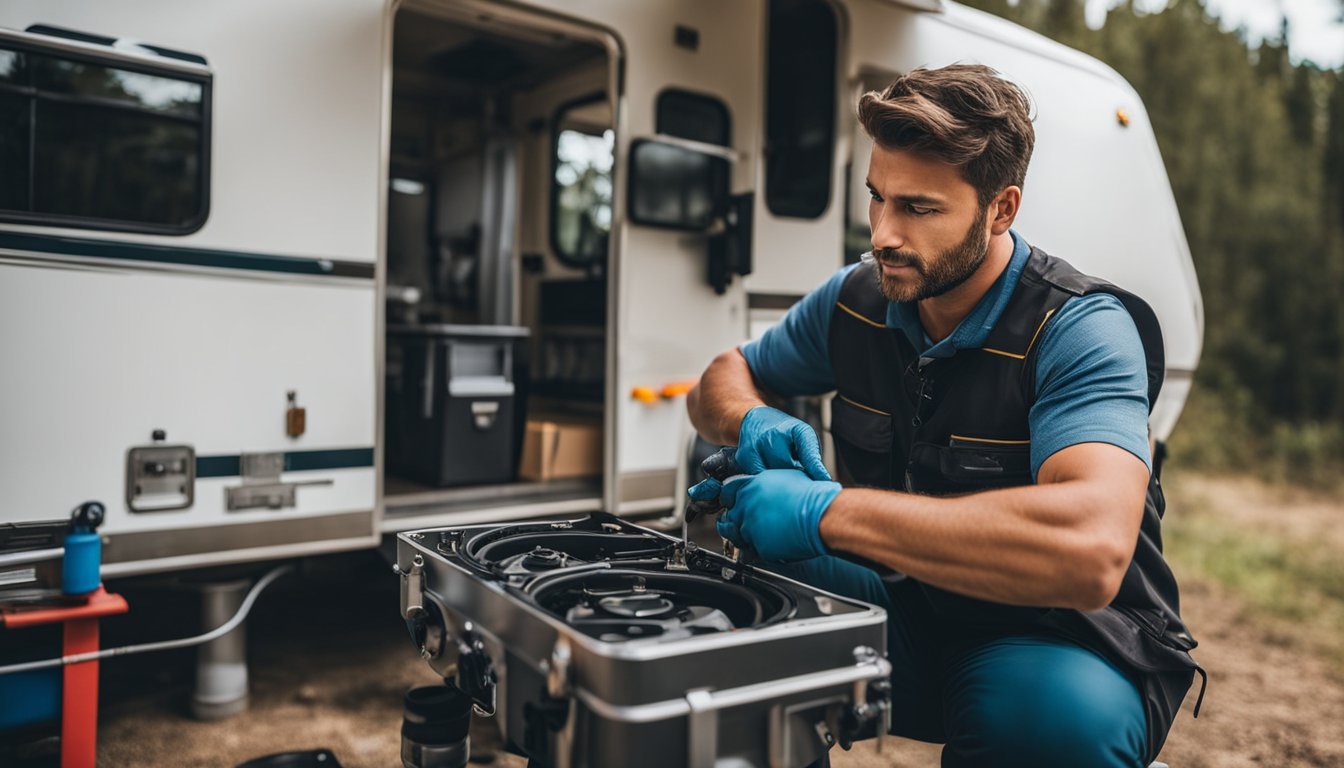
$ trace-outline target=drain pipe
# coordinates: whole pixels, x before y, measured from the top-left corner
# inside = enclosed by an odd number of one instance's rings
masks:
[[[263,590],[279,577],[293,570],[293,565],[281,565],[268,572],[252,586],[233,615],[225,623],[206,633],[186,638],[125,646],[43,660],[0,666],[0,675],[51,668],[126,655],[201,645],[226,636],[242,625],[256,600]],[[207,606],[206,611],[208,617],[212,610]],[[242,648],[241,638],[237,645]],[[246,681],[244,669],[244,686]]]
[[[246,658],[246,625],[240,621],[233,630],[202,645],[197,652],[195,682],[190,705],[192,715],[196,720],[209,721],[225,719],[244,711],[248,705],[248,670]],[[200,592],[202,627],[220,626],[239,611],[250,584],[244,579],[200,584],[195,587]]]

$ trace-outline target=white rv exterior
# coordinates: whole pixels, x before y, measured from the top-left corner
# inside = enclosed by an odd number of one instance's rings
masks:
[[[1131,87],[1101,63],[994,17],[937,0],[839,0],[821,4],[834,18],[833,146],[817,215],[778,215],[767,191],[771,5],[767,0],[549,0],[501,4],[466,0],[245,0],[207,5],[120,0],[9,0],[0,7],[0,48],[203,82],[207,209],[200,220],[176,233],[0,213],[0,522],[54,519],[88,498],[106,503],[104,574],[114,576],[372,547],[387,531],[602,509],[619,514],[662,514],[680,504],[690,429],[677,383],[693,380],[716,353],[763,331],[792,302],[845,263],[844,239],[866,232],[866,144],[851,111],[858,93],[910,68],[971,60],[990,64],[1027,88],[1036,102],[1037,143],[1017,229],[1035,244],[1148,299],[1163,322],[1169,375],[1151,425],[1159,440],[1170,434],[1188,392],[1203,335],[1200,294],[1167,177],[1143,106]],[[474,214],[482,270],[495,270],[491,322],[529,327],[537,339],[550,332],[537,306],[540,283],[585,274],[556,257],[550,217],[557,109],[583,103],[573,116],[612,133],[611,195],[600,418],[605,449],[600,482],[405,489],[387,478],[384,399],[389,271],[389,191],[424,114],[427,161],[411,163],[436,190],[430,225],[446,237],[452,218]],[[707,234],[636,224],[629,211],[630,149],[649,139],[730,159],[730,192],[751,197],[750,275],[734,277],[721,295],[706,283]],[[478,104],[494,121],[487,132],[451,114],[462,91],[432,81],[450,46],[490,44],[521,69]],[[724,106],[730,128],[725,147],[660,134],[657,104],[668,88]],[[189,482],[133,497],[132,465],[176,445],[193,449]],[[282,486],[293,502],[229,505],[241,485]],[[0,105],[47,97],[5,84],[0,57]],[[81,41],[29,29],[36,25],[77,30],[118,41]],[[306,412],[301,435],[287,432],[288,392]],[[198,55],[205,63],[165,55],[130,41]]]

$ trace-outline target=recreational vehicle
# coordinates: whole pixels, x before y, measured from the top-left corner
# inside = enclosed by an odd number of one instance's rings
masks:
[[[943,0],[309,0],[161,3],[132,0],[7,0],[0,8],[0,523],[58,518],[85,499],[105,503],[103,575],[115,577],[373,547],[394,531],[605,511],[626,517],[676,514],[688,483],[686,389],[716,353],[762,332],[806,292],[868,248],[864,175],[870,147],[852,114],[857,95],[915,67],[985,62],[1026,87],[1035,101],[1037,144],[1017,228],[1035,244],[1142,295],[1158,310],[1166,338],[1167,383],[1151,417],[1154,437],[1165,439],[1180,413],[1200,351],[1202,309],[1188,249],[1150,123],[1135,91],[1102,63],[999,19]]]

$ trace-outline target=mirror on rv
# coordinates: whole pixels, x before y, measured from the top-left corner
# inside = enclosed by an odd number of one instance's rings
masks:
[[[632,143],[630,155],[629,209],[632,223],[683,230],[698,231],[709,229],[716,219],[724,214],[729,202],[729,165],[726,159],[680,146],[653,140],[638,140]]]

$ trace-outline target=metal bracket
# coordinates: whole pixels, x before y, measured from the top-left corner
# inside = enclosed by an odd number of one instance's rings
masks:
[[[466,622],[457,640],[458,659],[457,670],[457,685],[472,698],[474,713],[483,717],[494,717],[497,707],[497,677],[492,660],[482,640],[474,631],[474,625],[470,622]]]
[[[838,727],[840,744],[843,749],[849,750],[854,740],[875,725],[877,742],[876,749],[880,753],[891,724],[891,684],[888,674],[884,675],[874,680],[858,680],[854,682],[852,706],[842,716]],[[889,665],[872,647],[859,646],[853,649],[856,666],[867,666],[876,664]]]
[[[403,573],[398,567],[397,571],[401,578],[401,605],[403,617],[409,621],[425,614],[423,594],[423,572],[424,560],[422,555],[416,553],[413,558],[411,568]]]
[[[265,453],[243,453],[240,458],[240,473],[243,485],[225,488],[227,511],[261,508],[271,509],[294,508],[297,504],[297,488],[301,486],[313,486],[332,485],[333,481],[329,479],[302,481],[282,482],[280,478],[284,468],[284,454],[277,452]]]
[[[562,702],[565,709],[563,722],[558,730],[554,733],[551,750],[556,768],[569,768],[573,761],[574,733],[577,719],[574,710],[574,701],[570,695],[570,665],[572,657],[572,651],[568,639],[560,637],[553,648],[551,658],[547,666],[547,695],[558,704]]]
[[[687,765],[691,768],[713,768],[715,762],[718,744],[718,708],[708,687],[687,691],[685,698],[690,709],[687,724],[688,741],[687,746]]]

